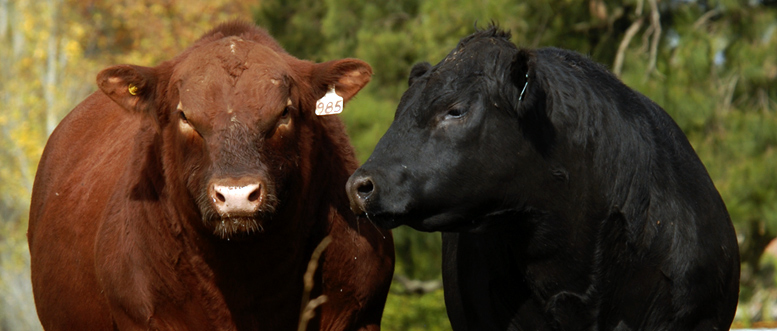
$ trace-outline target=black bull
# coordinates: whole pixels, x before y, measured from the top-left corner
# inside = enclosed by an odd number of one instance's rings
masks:
[[[414,67],[393,123],[367,162],[351,176],[347,188],[354,211],[389,229],[405,224],[421,231],[443,231],[443,271],[446,306],[453,330],[728,330],[738,301],[739,257],[735,232],[725,206],[707,172],[681,130],[661,107],[626,86],[601,66],[575,53],[559,49],[519,50],[509,40],[509,33],[492,28],[464,38],[447,57],[434,67],[425,62]]]

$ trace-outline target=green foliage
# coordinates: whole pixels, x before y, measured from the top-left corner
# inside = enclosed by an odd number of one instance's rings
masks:
[[[391,331],[435,331],[450,330],[450,328],[445,309],[442,289],[423,295],[412,295],[398,294],[393,292],[394,285],[392,285],[392,291],[387,301],[383,316],[382,330]]]
[[[346,125],[352,143],[356,149],[358,160],[364,162],[371,153],[377,142],[375,138],[383,135],[386,131],[393,118],[396,105],[388,99],[376,97],[379,87],[375,84],[369,84],[365,89],[352,100],[345,107],[341,116]]]
[[[325,12],[325,7],[323,1],[313,0],[294,0],[290,1],[269,1],[254,10],[254,19],[262,24],[288,52],[302,58],[321,62],[323,55],[321,51],[326,47],[326,40],[321,32],[321,25],[320,18]]]

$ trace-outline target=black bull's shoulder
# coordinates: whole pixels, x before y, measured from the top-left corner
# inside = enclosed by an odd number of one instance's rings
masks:
[[[465,38],[438,65],[420,64],[413,69],[394,121],[367,162],[352,175],[347,186],[353,211],[386,228],[407,225],[422,231],[443,231],[443,272],[447,310],[454,330],[727,330],[733,318],[738,298],[739,260],[736,235],[725,206],[707,172],[681,130],[662,108],[625,85],[600,65],[576,53],[559,49],[519,49],[509,41],[509,34],[492,27]]]

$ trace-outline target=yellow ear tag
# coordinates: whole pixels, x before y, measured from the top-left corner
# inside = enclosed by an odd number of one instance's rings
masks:
[[[137,95],[138,87],[132,84],[129,84],[128,88],[128,92],[132,95],[134,96]]]

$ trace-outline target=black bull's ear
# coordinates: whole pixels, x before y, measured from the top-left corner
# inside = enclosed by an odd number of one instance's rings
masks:
[[[515,87],[511,89],[515,95],[511,97],[515,106],[515,111],[520,119],[519,124],[523,135],[535,148],[540,154],[547,157],[551,152],[556,142],[556,130],[550,116],[551,111],[547,107],[546,94],[538,80],[538,75],[536,61],[536,54],[530,50],[521,49],[514,57],[510,67],[509,79]]]
[[[416,79],[422,76],[428,72],[431,68],[431,67],[430,63],[426,62],[422,62],[414,65],[411,70],[409,75],[408,82],[408,86],[411,86]]]
[[[539,84],[532,85],[530,81],[536,81],[535,59],[534,61],[535,54],[529,50],[521,49],[516,53],[510,66],[510,80],[517,89],[518,90],[515,99],[516,110],[520,112],[524,109],[530,108],[532,104],[536,102],[535,98],[532,97],[533,93],[528,92],[531,90],[535,92],[539,88]]]

